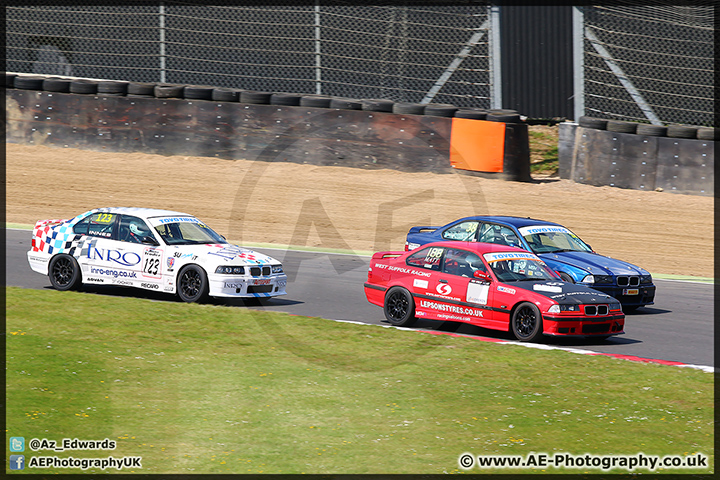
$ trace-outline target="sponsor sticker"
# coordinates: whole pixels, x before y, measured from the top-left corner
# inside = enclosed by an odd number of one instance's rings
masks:
[[[498,285],[500,286],[497,286],[497,290],[501,292],[507,293],[512,295],[516,294],[516,290],[512,288]]]
[[[490,263],[499,261],[512,260],[520,260],[525,259],[534,260],[542,263],[539,257],[531,253],[517,252],[498,252],[494,253],[487,253],[483,255],[486,260]]]
[[[444,295],[448,295],[452,293],[452,289],[450,285],[442,283],[436,286],[436,290],[439,294]]]
[[[144,252],[142,270],[143,277],[157,279],[161,278],[160,268],[162,257],[162,251],[155,248],[146,248]]]
[[[423,272],[423,271],[396,266],[386,265],[388,264],[375,263],[372,268],[384,269],[390,271],[398,272],[415,275],[415,276],[430,277],[432,273],[428,272]]]
[[[468,302],[482,305],[486,305],[488,297],[490,284],[484,283],[472,282],[468,284],[467,295],[467,300]]]
[[[517,230],[524,236],[532,234],[547,233],[563,233],[572,234],[569,230],[563,227],[559,226],[531,226],[527,227],[522,227]]]
[[[553,293],[562,293],[562,288],[559,286],[557,286],[549,284],[536,284],[534,285],[533,286],[533,290],[539,291],[543,291]]]
[[[428,288],[428,280],[418,279],[417,278],[413,280],[413,287],[422,288]]]
[[[202,224],[197,218],[188,216],[186,217],[165,217],[157,219],[151,219],[151,222],[157,225],[157,224],[180,223],[180,222],[193,223]]]

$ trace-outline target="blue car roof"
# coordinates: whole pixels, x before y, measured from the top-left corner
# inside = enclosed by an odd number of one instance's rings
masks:
[[[456,223],[459,221],[473,220],[482,221],[490,221],[500,223],[504,223],[519,228],[527,226],[543,225],[546,226],[560,226],[557,223],[534,219],[527,217],[501,216],[472,216],[463,218],[451,223]]]

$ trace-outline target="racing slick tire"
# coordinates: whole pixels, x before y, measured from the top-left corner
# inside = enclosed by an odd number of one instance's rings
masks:
[[[543,332],[542,317],[539,308],[534,304],[527,302],[523,302],[517,306],[513,313],[511,321],[511,331],[518,340],[522,342],[530,342],[535,341],[541,337]]]
[[[80,268],[75,258],[69,255],[64,254],[60,254],[53,257],[49,265],[48,276],[53,288],[60,291],[74,290],[78,289],[82,281]]]
[[[207,299],[209,287],[207,275],[203,269],[196,265],[188,265],[179,272],[177,280],[177,293],[181,300],[190,303],[197,302]]]
[[[391,287],[388,291],[385,297],[383,310],[388,321],[394,326],[407,327],[412,325],[416,322],[415,311],[415,304],[410,292],[404,288],[400,287]]]

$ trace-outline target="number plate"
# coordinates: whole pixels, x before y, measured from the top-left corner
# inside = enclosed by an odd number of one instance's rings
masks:
[[[623,295],[638,295],[639,293],[639,289],[623,289]]]

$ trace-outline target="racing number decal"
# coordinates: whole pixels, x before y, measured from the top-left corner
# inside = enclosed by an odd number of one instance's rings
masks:
[[[434,247],[429,249],[425,259],[426,266],[431,266],[439,264],[440,259],[442,255],[444,249],[440,247]]]
[[[99,223],[111,223],[114,217],[114,215],[113,214],[103,213],[99,213],[94,220],[94,222]]]
[[[145,276],[157,276],[158,272],[160,260],[156,258],[147,258],[146,256],[143,268],[143,273],[149,274]]]
[[[142,273],[143,277],[156,278],[161,279],[160,268],[162,257],[162,252],[157,249],[151,248],[145,248],[142,266]]]

